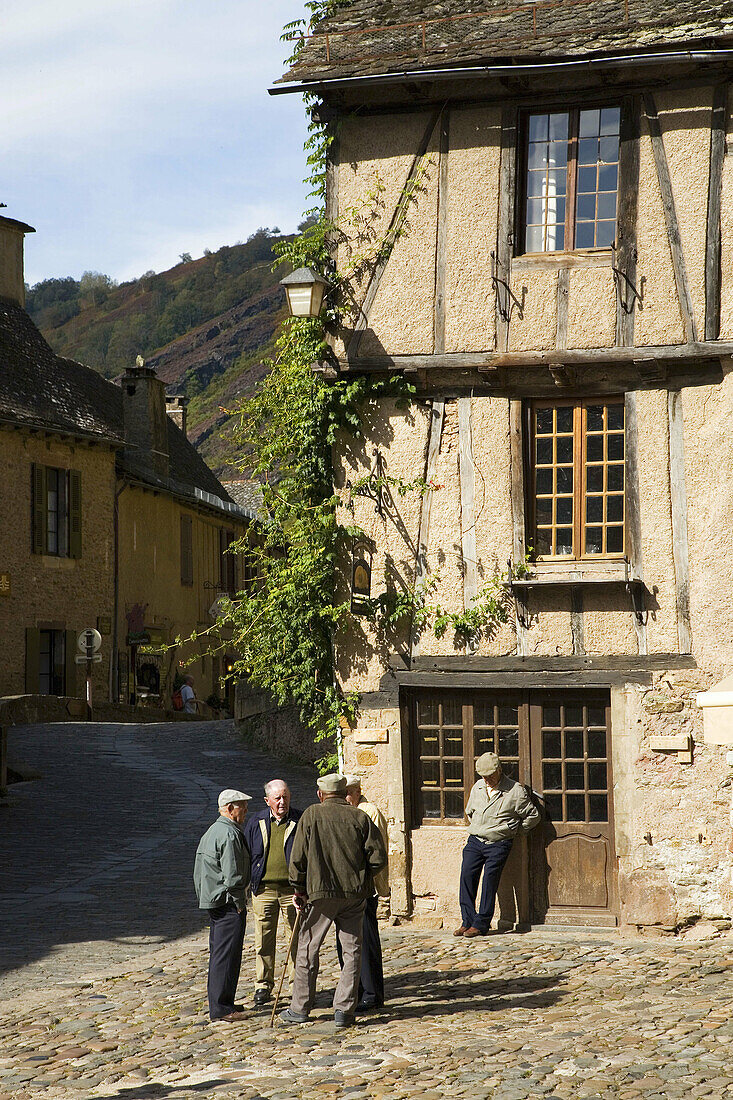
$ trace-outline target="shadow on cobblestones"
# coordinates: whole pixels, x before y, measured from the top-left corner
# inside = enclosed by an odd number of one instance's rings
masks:
[[[0,904],[5,918],[0,929],[0,999],[48,980],[65,980],[125,960],[201,930],[206,917],[197,909],[191,876],[195,849],[201,834],[216,817],[216,797],[222,788],[234,786],[253,795],[253,807],[259,808],[263,783],[279,774],[291,783],[294,804],[303,808],[314,800],[315,774],[312,769],[285,767],[246,746],[231,721],[159,725],[67,724],[10,728],[10,756],[41,774],[37,781],[12,785],[8,799],[0,804]]]
[[[413,973],[409,972],[390,976],[388,982],[389,1001],[387,1008],[391,1017],[397,1019],[421,1018],[427,1015],[495,1011],[504,1011],[514,1008],[530,1009],[551,1007],[563,998],[563,991],[556,988],[565,975],[560,972],[549,977],[531,976],[509,982],[500,978],[477,978],[476,969],[441,971],[428,969]],[[409,1002],[414,996],[415,1006]]]

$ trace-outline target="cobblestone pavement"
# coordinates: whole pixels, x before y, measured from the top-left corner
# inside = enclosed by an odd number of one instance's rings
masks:
[[[191,840],[210,819],[210,794],[229,780],[250,789],[272,768],[265,757],[244,753],[231,730],[198,725],[156,730],[154,742],[134,727],[86,727],[84,762],[72,771],[84,780],[64,806],[40,806],[36,830],[24,819],[28,842],[22,860],[13,846],[26,835],[17,821],[20,809],[35,806],[31,783],[12,795],[15,806],[1,811],[0,862],[9,856],[26,870],[14,879],[15,893],[0,897],[0,955],[6,968],[0,1002],[0,1100],[107,1098],[190,1100],[229,1095],[277,1100],[324,1096],[361,1098],[460,1097],[518,1100],[525,1097],[733,1098],[730,1064],[733,1039],[733,946],[728,938],[700,943],[623,939],[609,933],[498,935],[471,941],[455,940],[449,933],[392,927],[383,928],[388,1006],[344,1031],[335,1031],[329,1004],[338,966],[332,944],[324,953],[318,1002],[308,1025],[269,1029],[269,1011],[252,1011],[241,1025],[209,1024],[204,1009],[206,941],[189,889]],[[93,756],[109,734],[135,764],[113,767],[95,779]],[[239,993],[251,1007],[253,968],[250,928]],[[38,769],[56,753],[54,730],[39,733]],[[112,809],[122,794],[140,809],[123,826]],[[39,867],[45,835],[52,851],[45,891]],[[98,843],[113,849],[136,841],[120,865]],[[161,906],[186,911],[160,915],[144,899],[165,896]],[[302,772],[302,803],[312,787],[312,778]],[[111,937],[104,923],[117,915],[121,923]],[[73,928],[75,905],[87,914]],[[8,937],[15,954],[8,965],[5,944]],[[133,923],[139,905],[147,919]],[[64,781],[49,771],[46,784]],[[238,756],[244,768],[231,775]]]

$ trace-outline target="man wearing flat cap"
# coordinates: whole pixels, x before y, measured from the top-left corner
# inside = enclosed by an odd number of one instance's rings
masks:
[[[509,856],[515,835],[520,831],[529,832],[539,823],[540,815],[523,786],[504,775],[497,754],[487,751],[476,760],[475,767],[480,778],[472,788],[465,811],[469,822],[469,834],[463,851],[460,884],[461,925],[453,935],[471,938],[488,933],[493,915],[497,890],[502,871]],[[483,870],[483,883],[478,911],[476,903],[479,879]]]
[[[208,912],[210,927],[210,950],[207,989],[210,1019],[234,1022],[247,1018],[240,1005],[234,1004],[241,964],[246,914],[246,893],[250,880],[250,858],[242,830],[251,796],[230,787],[222,791],[218,798],[219,816],[200,840],[195,859],[194,883],[200,908]]]
[[[334,1020],[337,1027],[347,1027],[354,1023],[360,973],[363,918],[367,898],[374,892],[373,879],[387,864],[387,852],[379,830],[366,814],[356,811],[346,801],[346,778],[336,773],[318,778],[318,803],[307,808],[298,822],[289,864],[290,880],[294,890],[293,902],[302,912],[291,1004],[279,1017],[284,1024],[305,1023],[314,1004],[319,966],[319,951],[331,924],[335,924],[341,943],[344,963],[333,1000]]]

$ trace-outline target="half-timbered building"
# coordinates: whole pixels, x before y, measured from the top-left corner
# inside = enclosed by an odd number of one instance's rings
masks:
[[[729,150],[733,4],[668,0],[540,0],[526,3],[353,0],[313,28],[292,68],[272,90],[316,95],[331,132],[327,209],[340,222],[377,192],[370,225],[383,247],[352,288],[358,304],[333,339],[331,369],[341,374],[405,372],[416,388],[408,410],[384,399],[369,417],[368,437],[336,454],[339,490],[377,467],[391,478],[424,477],[435,489],[398,498],[375,511],[372,500],[356,498],[356,518],[368,541],[343,571],[372,592],[434,580],[434,598],[452,612],[469,608],[494,570],[529,559],[529,572],[511,582],[511,620],[474,645],[413,630],[391,637],[362,621],[336,652],[341,684],[363,693],[359,723],[343,732],[345,761],[390,816],[392,910],[438,920],[455,911],[466,800],[479,753],[496,748],[508,772],[533,789],[546,807],[542,828],[515,846],[502,888],[502,923],[633,924],[673,929],[701,920],[729,926],[732,898],[728,816],[730,777],[723,737],[705,739],[697,698],[733,667],[733,600],[729,556],[733,515],[733,162]],[[346,264],[348,244],[341,240],[337,261]]]

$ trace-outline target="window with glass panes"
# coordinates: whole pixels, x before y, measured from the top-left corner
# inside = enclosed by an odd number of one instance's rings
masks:
[[[474,695],[470,697],[425,692],[414,701],[415,756],[417,764],[416,793],[418,800],[417,819],[427,823],[463,821],[465,805],[472,786],[477,780],[474,764],[478,757],[488,751],[499,753],[504,773],[517,780],[519,772],[519,702],[516,697],[494,693],[490,696]]]
[[[616,236],[620,119],[620,107],[577,109],[564,112],[531,113],[527,118],[526,189],[523,214],[524,252],[531,253],[610,247]]]
[[[555,823],[570,822],[607,822],[609,818],[609,767],[607,737],[607,707],[602,701],[585,703],[578,702],[553,703],[541,705],[541,747],[542,787],[547,817]]]
[[[535,402],[531,409],[531,441],[532,545],[538,558],[571,558],[622,557],[625,551],[625,428],[623,399],[602,402],[560,403]]]

